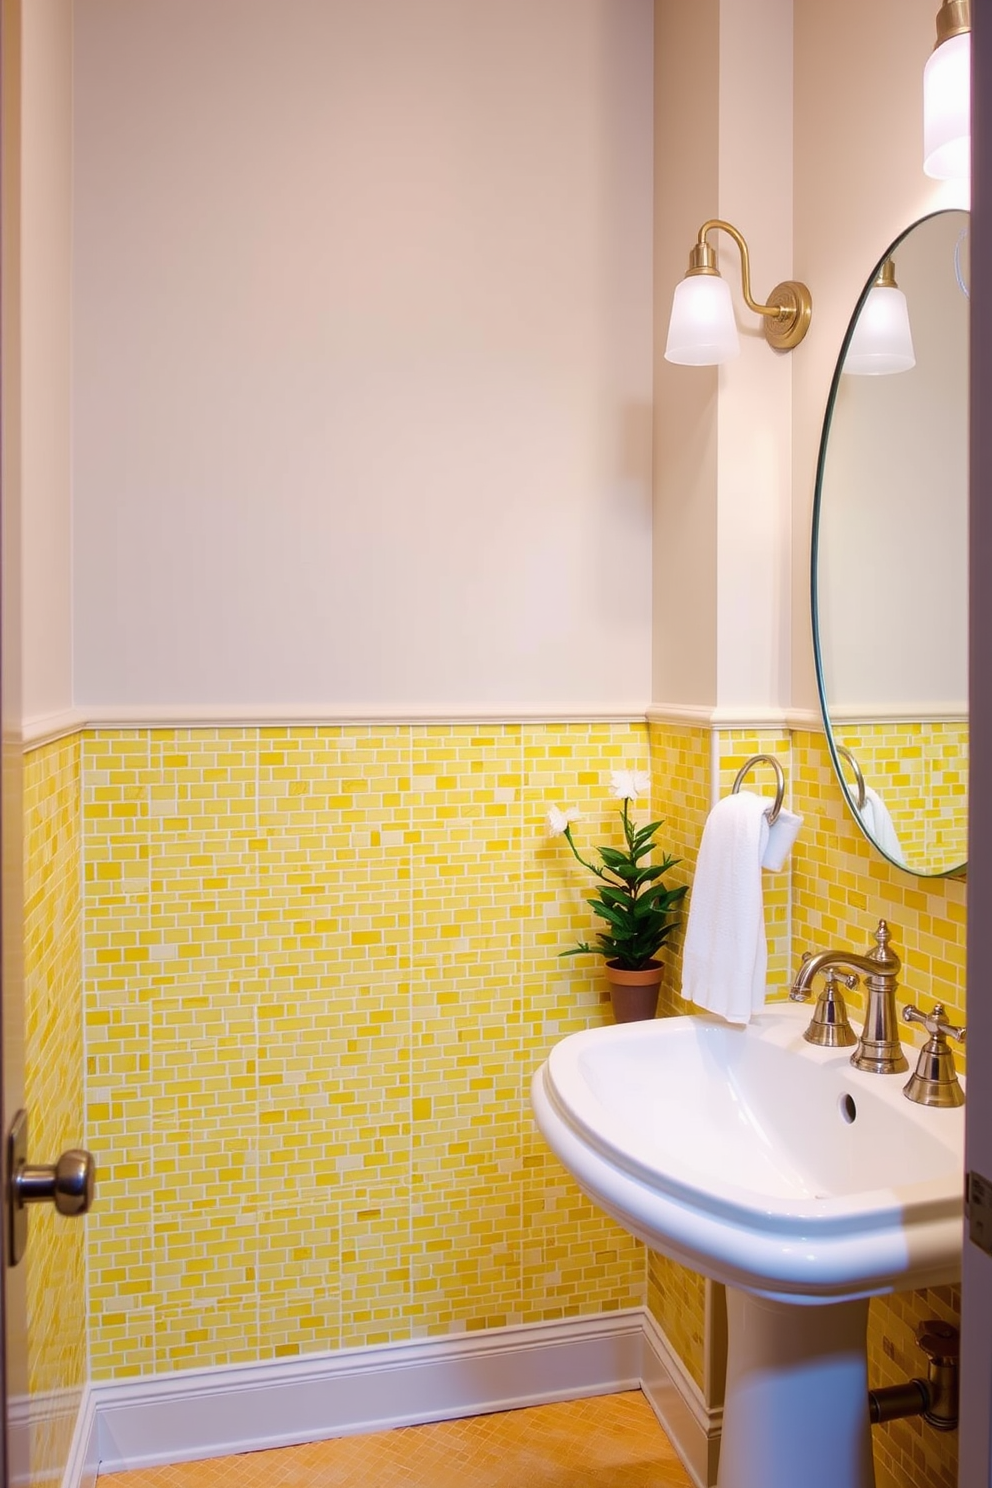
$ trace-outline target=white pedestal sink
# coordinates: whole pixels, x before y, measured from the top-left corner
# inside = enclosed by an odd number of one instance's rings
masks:
[[[813,1048],[801,1038],[810,1010],[776,1003],[742,1029],[703,1015],[591,1029],[561,1041],[535,1076],[531,1097],[537,1123],[550,1147],[594,1201],[649,1246],[728,1286],[729,1350],[719,1488],[873,1488],[865,1332],[869,1296],[951,1282],[959,1276],[962,1238],[964,1110],[935,1110],[912,1104],[901,1093],[906,1077],[865,1074],[851,1068],[848,1051]]]

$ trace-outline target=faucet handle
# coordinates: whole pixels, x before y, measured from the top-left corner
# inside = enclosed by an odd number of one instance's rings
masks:
[[[908,1099],[926,1106],[945,1107],[957,1107],[964,1103],[965,1097],[956,1073],[953,1056],[946,1040],[951,1037],[963,1043],[966,1039],[966,1028],[950,1025],[946,1020],[946,1011],[943,1004],[937,1003],[928,1015],[910,1004],[902,1009],[902,1019],[908,1023],[918,1023],[926,1028],[929,1038],[920,1051],[916,1070],[903,1089]]]
[[[918,1023],[924,1026],[932,1038],[944,1038],[951,1037],[962,1043],[966,1042],[967,1027],[957,1027],[946,1022],[946,1011],[943,1003],[937,1003],[928,1015],[912,1005],[905,1006],[902,1011],[902,1019],[908,1023]]]

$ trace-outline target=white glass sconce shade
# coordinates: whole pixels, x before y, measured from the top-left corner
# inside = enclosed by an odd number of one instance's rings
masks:
[[[970,173],[970,32],[963,32],[941,43],[930,55],[924,69],[924,172],[932,178],[968,181]]]
[[[886,375],[909,370],[916,364],[906,296],[898,287],[876,285],[870,291],[861,310],[844,362],[843,372],[857,375]]]
[[[682,279],[675,290],[665,353],[666,360],[683,365],[718,365],[739,355],[740,347],[729,286],[719,274],[689,274]]]

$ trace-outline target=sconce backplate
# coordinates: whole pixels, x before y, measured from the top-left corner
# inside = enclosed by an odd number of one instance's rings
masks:
[[[766,339],[773,348],[784,351],[792,349],[802,341],[809,327],[812,311],[812,298],[807,285],[797,281],[784,281],[776,286],[768,297],[768,305],[778,307],[779,313],[774,316],[764,316],[763,325]]]

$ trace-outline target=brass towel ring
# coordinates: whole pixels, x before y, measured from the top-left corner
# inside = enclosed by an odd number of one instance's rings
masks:
[[[752,768],[760,763],[768,763],[773,769],[776,776],[776,796],[772,808],[766,813],[770,825],[776,821],[782,808],[784,799],[785,783],[784,772],[780,763],[775,757],[767,754],[760,754],[748,759],[738,772],[732,788],[732,793],[737,794],[746,775]]]

